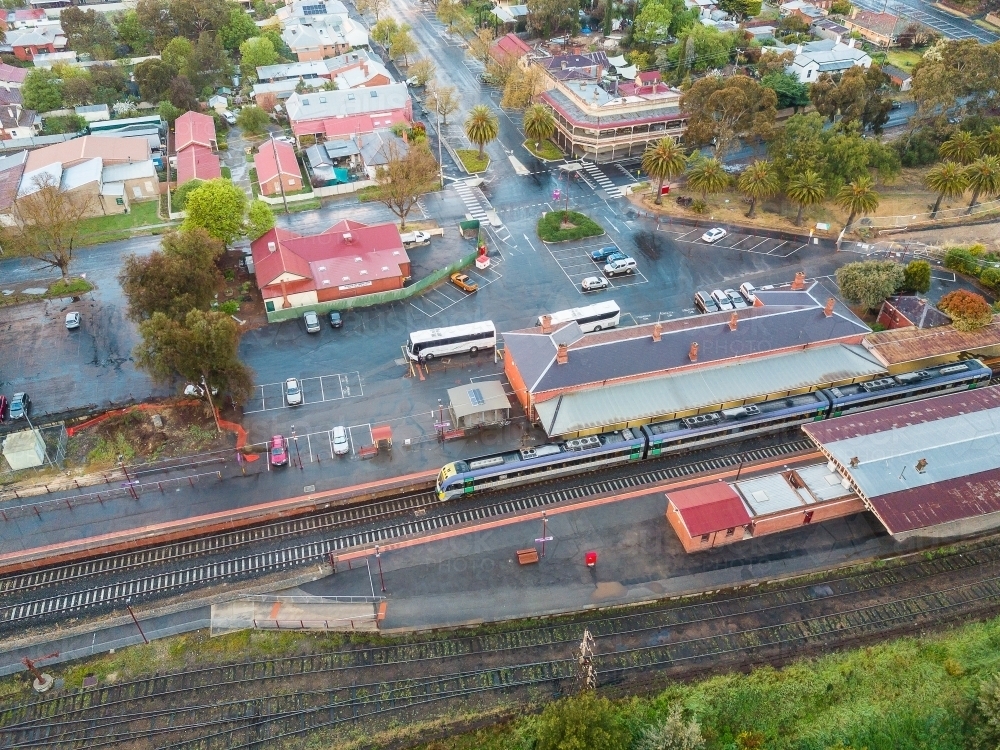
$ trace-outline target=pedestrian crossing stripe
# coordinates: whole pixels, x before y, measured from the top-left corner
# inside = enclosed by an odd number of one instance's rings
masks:
[[[486,211],[468,186],[464,184],[459,183],[454,186],[457,193],[473,218],[482,221],[488,218]]]
[[[623,194],[621,188],[617,187],[594,163],[585,161],[583,163],[584,169],[610,197],[621,197]]]

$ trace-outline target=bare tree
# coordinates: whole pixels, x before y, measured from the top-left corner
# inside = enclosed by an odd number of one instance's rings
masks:
[[[447,125],[447,116],[457,110],[459,105],[456,88],[448,86],[441,86],[437,84],[427,86],[426,105],[432,110],[439,111],[442,118],[443,124]]]
[[[387,164],[376,168],[375,180],[378,190],[378,200],[384,204],[400,218],[400,229],[405,228],[406,217],[421,195],[434,189],[437,183],[438,165],[425,142],[411,143],[408,152],[403,154],[401,149],[395,142],[389,142],[387,148]]]
[[[365,14],[363,13],[371,12],[375,17],[376,23],[379,19],[381,14],[386,8],[388,4],[388,0],[357,0],[356,7],[359,13]]]
[[[41,173],[31,180],[32,191],[16,200],[15,207],[18,225],[6,230],[3,245],[9,255],[33,258],[60,270],[63,280],[68,277],[81,221],[95,209],[97,198],[82,191],[65,191],[60,188],[59,179],[50,173]]]

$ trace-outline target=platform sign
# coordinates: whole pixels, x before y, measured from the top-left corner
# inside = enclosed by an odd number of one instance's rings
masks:
[[[542,543],[554,540],[552,536],[545,536],[547,537],[536,538],[535,541],[537,543]]]

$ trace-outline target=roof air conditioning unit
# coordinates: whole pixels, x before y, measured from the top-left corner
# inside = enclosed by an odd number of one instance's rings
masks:
[[[351,233],[349,232],[345,232],[347,233],[343,233],[342,238],[344,242],[349,243],[353,241],[353,238]]]
[[[272,253],[276,251],[276,243],[272,241],[268,241],[268,249],[270,253]]]

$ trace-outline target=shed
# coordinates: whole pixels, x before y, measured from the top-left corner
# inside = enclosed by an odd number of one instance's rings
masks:
[[[31,429],[10,434],[3,440],[3,455],[13,471],[37,467],[44,463],[45,453],[44,443],[39,430],[35,429]]]
[[[228,108],[228,99],[224,96],[216,94],[212,96],[208,99],[208,106],[220,114]]]
[[[752,518],[739,494],[729,484],[719,482],[668,492],[667,519],[687,552],[705,549],[742,540]]]
[[[449,389],[448,394],[453,426],[457,428],[470,428],[502,424],[510,419],[510,402],[500,381],[484,381],[464,385]]]
[[[96,105],[90,105],[78,106],[74,108],[74,112],[88,123],[110,120],[110,112],[107,104],[98,104]]]

